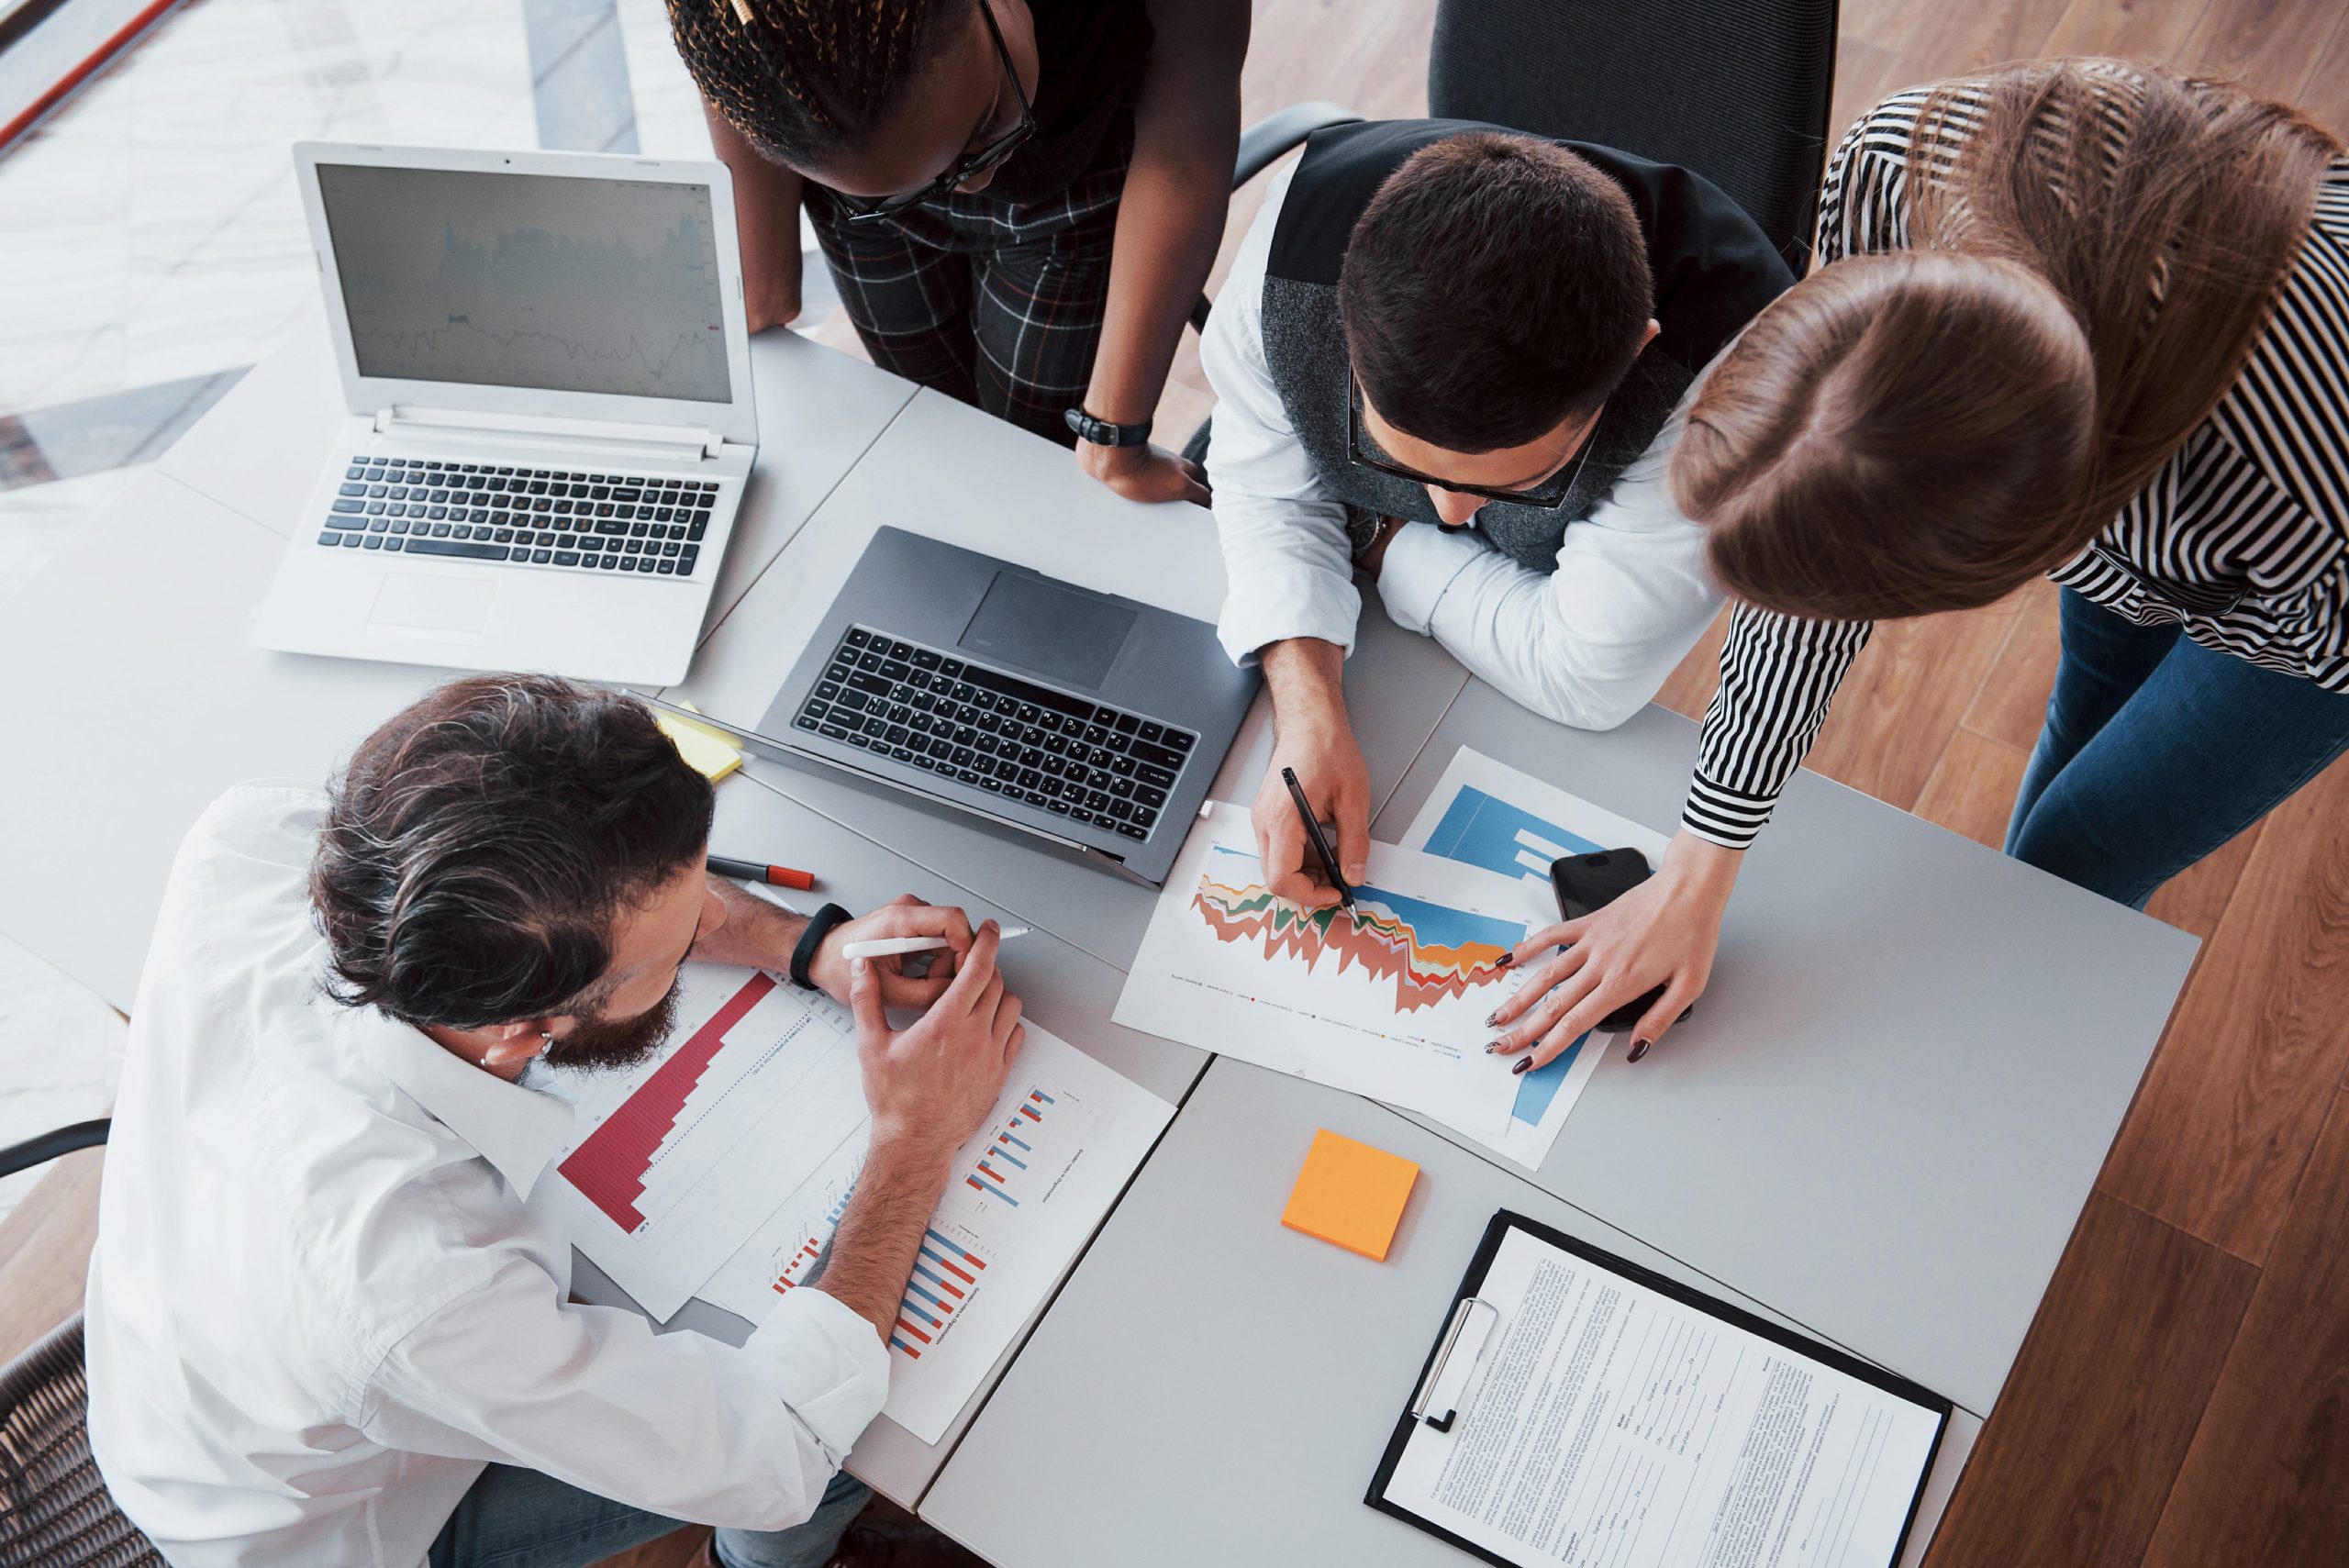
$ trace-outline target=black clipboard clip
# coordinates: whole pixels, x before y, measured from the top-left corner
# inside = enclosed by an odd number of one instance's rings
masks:
[[[1498,1319],[1498,1309],[1476,1296],[1464,1296],[1457,1302],[1410,1408],[1410,1418],[1422,1420],[1438,1432],[1448,1432],[1455,1418],[1460,1399]]]

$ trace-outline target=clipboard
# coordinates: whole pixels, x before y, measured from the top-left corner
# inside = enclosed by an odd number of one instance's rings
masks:
[[[1935,1417],[1934,1430],[1890,1557],[1883,1568],[1893,1568],[1901,1560],[1953,1411],[1951,1401],[1878,1366],[1687,1286],[1524,1216],[1502,1208],[1494,1214],[1474,1255],[1365,1495],[1364,1502],[1498,1568],[1519,1568],[1515,1562],[1389,1499],[1386,1494],[1416,1428],[1423,1421],[1439,1431],[1448,1431],[1474,1371],[1460,1365],[1461,1358],[1481,1358],[1494,1325],[1488,1323],[1482,1341],[1475,1329],[1478,1308],[1500,1316],[1479,1294],[1507,1235],[1515,1229],[1619,1277],[1771,1342],[1803,1358],[1917,1406]]]

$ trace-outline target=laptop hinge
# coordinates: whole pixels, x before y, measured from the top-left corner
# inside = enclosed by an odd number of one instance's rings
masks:
[[[720,455],[725,443],[722,434],[707,428],[515,415],[476,410],[447,410],[411,406],[390,406],[379,410],[373,420],[375,433],[382,436],[463,440],[495,446],[683,459],[713,459]]]

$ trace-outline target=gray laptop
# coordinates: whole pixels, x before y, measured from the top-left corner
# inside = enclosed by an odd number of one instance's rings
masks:
[[[1073,585],[1027,568],[896,528],[877,531],[750,739],[757,749],[912,793],[1029,835],[1154,887],[1164,881],[1259,684],[1255,670],[1235,668],[1207,622]]]

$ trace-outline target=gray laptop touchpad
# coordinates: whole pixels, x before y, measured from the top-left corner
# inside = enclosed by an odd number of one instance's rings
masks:
[[[1136,612],[1086,593],[1016,573],[998,572],[957,645],[980,658],[1013,663],[1074,685],[1098,689],[1138,617]]]

